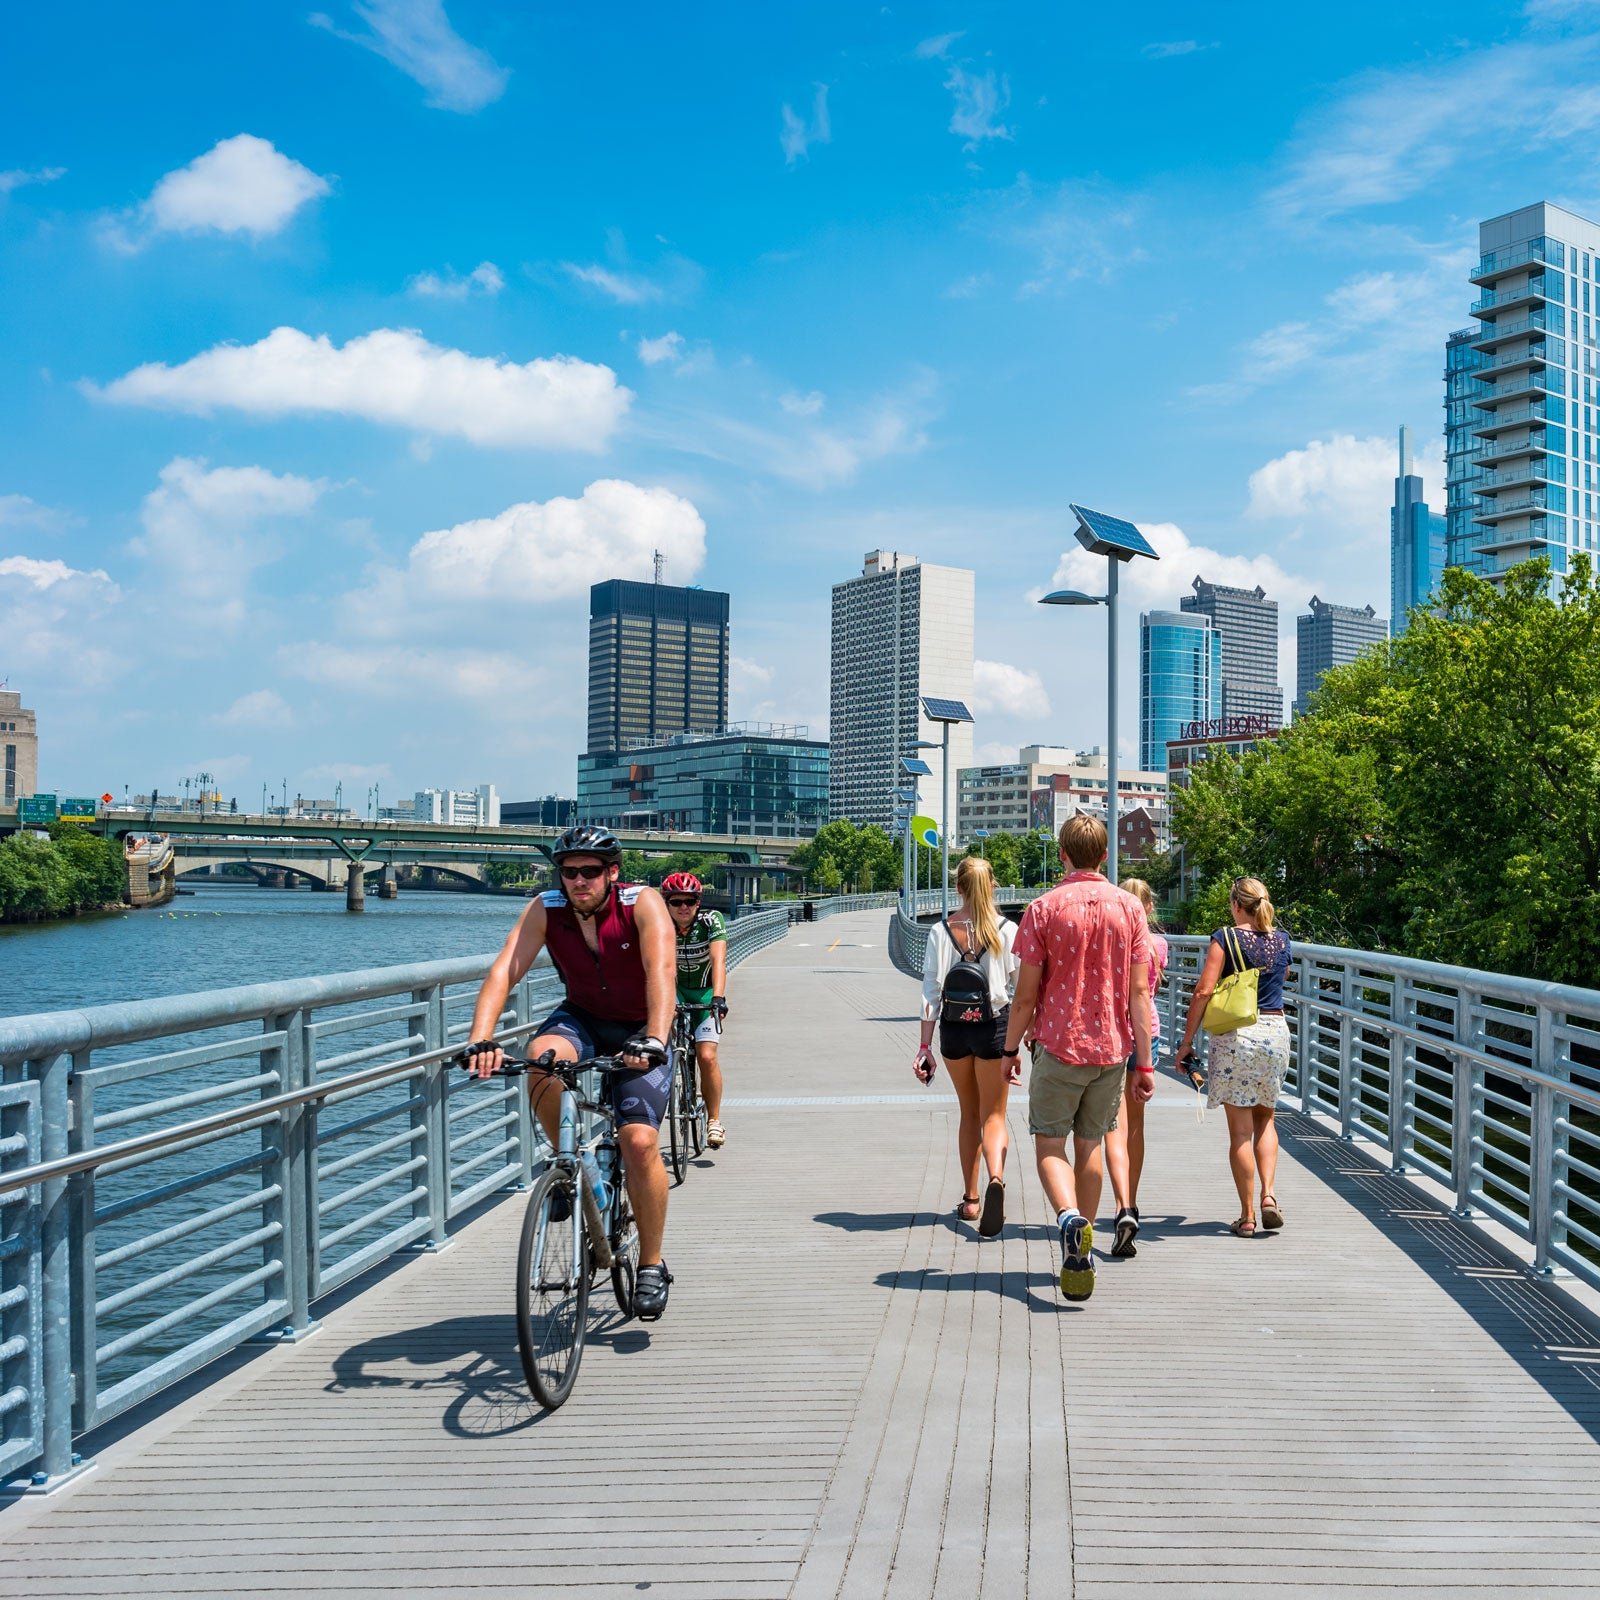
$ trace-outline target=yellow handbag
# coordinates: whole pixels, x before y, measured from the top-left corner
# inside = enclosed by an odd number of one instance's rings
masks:
[[[1208,1002],[1202,1021],[1203,1028],[1210,1034],[1222,1034],[1252,1025],[1258,1020],[1258,970],[1245,964],[1235,930],[1227,929],[1225,937],[1225,946],[1233,960],[1235,971],[1219,980]]]

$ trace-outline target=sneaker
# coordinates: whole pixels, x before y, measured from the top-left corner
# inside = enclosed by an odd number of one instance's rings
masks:
[[[1093,1238],[1093,1224],[1081,1216],[1073,1216],[1061,1228],[1063,1262],[1060,1277],[1060,1284],[1063,1295],[1068,1301],[1079,1302],[1088,1300],[1094,1291],[1095,1269],[1092,1252]]]
[[[1117,1214],[1115,1222],[1115,1233],[1110,1255],[1117,1258],[1130,1258],[1136,1256],[1137,1250],[1135,1242],[1140,1226],[1137,1208],[1125,1208]]]
[[[707,1134],[707,1146],[713,1150],[721,1148],[725,1141],[726,1132],[719,1120],[711,1120],[708,1125]]]
[[[663,1262],[640,1267],[637,1274],[633,1296],[633,1311],[642,1322],[659,1320],[667,1306],[670,1285],[674,1279]]]

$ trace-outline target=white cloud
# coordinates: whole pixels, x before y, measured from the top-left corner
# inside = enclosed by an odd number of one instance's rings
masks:
[[[1142,53],[1145,57],[1155,60],[1176,58],[1215,48],[1215,43],[1203,44],[1191,39],[1178,41],[1156,42],[1145,45],[1142,49]]]
[[[635,305],[659,301],[666,295],[663,287],[643,275],[620,271],[592,263],[586,264],[567,262],[562,267],[573,279],[596,289],[619,304]]]
[[[783,410],[791,415],[808,417],[820,414],[825,406],[825,397],[821,392],[813,390],[803,394],[792,391],[783,393],[779,398],[779,403]]]
[[[1106,189],[1102,185],[1069,181],[1042,188],[1024,174],[1005,191],[984,197],[971,217],[974,229],[1009,246],[1020,258],[1020,277],[1015,292],[1020,299],[1057,291],[1085,281],[1106,282],[1148,256],[1140,240],[1150,232],[1145,206],[1139,198]],[[987,273],[953,287],[961,294],[975,293],[987,279]]]
[[[241,695],[223,712],[217,715],[213,720],[224,725],[266,729],[280,729],[292,727],[294,719],[287,702],[275,690],[261,689]]]
[[[366,764],[331,762],[307,768],[301,774],[302,781],[309,784],[342,784],[353,789],[357,786],[369,785],[391,779],[393,774],[390,765],[386,763]],[[353,793],[344,802],[347,807],[354,807],[356,798]]]
[[[616,479],[591,482],[580,498],[559,497],[514,505],[494,517],[474,520],[425,534],[412,549],[401,589],[419,608],[453,602],[539,604],[585,596],[597,576],[648,579],[655,550],[663,552],[678,583],[697,574],[705,558],[705,524],[693,504],[663,487],[646,488]]]
[[[466,276],[458,275],[453,268],[447,266],[442,273],[425,271],[408,280],[406,287],[409,293],[426,298],[461,300],[476,293],[492,297],[502,292],[505,280],[499,268],[493,262],[483,261]]]
[[[1395,203],[1426,190],[1465,155],[1480,159],[1502,145],[1529,157],[1545,149],[1561,150],[1600,125],[1600,89],[1595,83],[1596,39],[1591,36],[1547,42],[1516,41],[1459,55],[1455,59],[1410,70],[1366,72],[1351,81],[1331,104],[1308,118],[1296,139],[1288,176],[1268,197],[1289,214],[1317,219],[1352,208]],[[1552,94],[1551,84],[1568,86]]]
[[[976,298],[991,281],[989,272],[967,274],[948,285],[943,292],[943,298],[961,300]]]
[[[638,355],[645,364],[652,366],[665,362],[678,360],[685,343],[682,335],[673,330],[657,338],[640,338],[637,345]]]
[[[315,336],[282,326],[254,345],[218,345],[176,366],[149,363],[102,387],[86,383],[85,392],[106,401],[205,414],[224,406],[269,419],[297,414],[346,415],[394,426],[464,438],[478,445],[598,451],[604,447],[632,398],[609,367],[562,356],[519,363],[475,356],[431,344],[413,330],[380,329],[337,346],[325,335]]]
[[[59,688],[94,688],[107,682],[116,666],[114,654],[104,643],[106,619],[121,598],[121,591],[103,570],[82,571],[55,560],[39,560],[19,555],[0,558],[0,632],[7,674],[47,680]]]
[[[974,661],[973,710],[978,713],[993,713],[1021,717],[1041,717],[1050,715],[1050,701],[1038,672],[1001,662],[978,659]]]
[[[261,524],[310,512],[326,485],[292,475],[277,475],[260,466],[208,468],[203,460],[179,457],[162,469],[159,486],[146,497],[141,512],[142,532],[129,548],[159,567],[161,593],[210,626],[235,626],[250,613],[248,587],[252,572],[278,558],[280,546]]]
[[[1346,550],[1359,544],[1363,535],[1370,539],[1386,538],[1388,513],[1398,472],[1398,444],[1394,438],[1336,435],[1326,440],[1314,440],[1267,463],[1250,475],[1247,515],[1254,519],[1289,518],[1338,536]],[[1443,503],[1444,464],[1441,441],[1428,441],[1417,454],[1417,468],[1436,507]]]
[[[730,659],[730,686],[734,691],[748,692],[771,683],[773,676],[772,670],[751,659],[733,655]]]
[[[0,560],[0,578],[15,580],[30,587],[36,592],[48,591],[62,584],[82,580],[89,582],[102,582],[115,588],[105,570],[79,571],[58,560],[40,560],[23,556],[12,556]]]
[[[59,509],[43,505],[23,494],[0,495],[0,527],[30,527],[44,531],[55,531],[76,520]]]
[[[964,29],[925,38],[916,45],[913,54],[916,59],[941,59],[945,57],[951,45],[966,35]]]
[[[302,206],[331,192],[328,181],[279,151],[268,141],[246,133],[225,139],[187,165],[163,176],[145,203],[107,225],[106,238],[121,249],[138,250],[155,234],[213,232],[262,238],[279,233]]]
[[[541,679],[527,652],[463,649],[421,650],[408,646],[343,646],[315,640],[284,646],[277,652],[280,671],[352,696],[393,700],[465,701],[503,708],[531,691]]]
[[[780,141],[787,165],[792,167],[807,155],[811,145],[831,143],[831,126],[827,101],[828,86],[820,83],[816,85],[810,117],[798,115],[787,102],[782,107]]]
[[[466,113],[478,111],[502,97],[510,74],[481,49],[466,42],[452,28],[441,0],[356,0],[352,8],[366,29],[360,33],[342,30],[324,13],[311,14],[310,23],[377,54],[428,91],[426,102],[431,107]]]
[[[959,66],[953,66],[944,84],[956,100],[948,130],[965,139],[967,150],[974,150],[986,139],[1011,140],[1013,131],[997,119],[1010,103],[1009,80],[991,69],[981,74],[971,73]]]
[[[40,185],[55,182],[65,175],[67,169],[60,167],[49,167],[38,169],[13,169],[0,171],[0,197],[4,197],[18,188],[30,185]]]

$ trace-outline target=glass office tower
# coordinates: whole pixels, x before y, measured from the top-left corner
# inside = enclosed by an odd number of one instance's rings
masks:
[[[1306,714],[1311,696],[1331,668],[1353,662],[1364,649],[1389,637],[1388,621],[1376,615],[1371,604],[1358,608],[1327,602],[1313,595],[1307,613],[1297,617],[1297,693],[1293,709],[1296,717]]]
[[[1166,771],[1168,742],[1182,737],[1185,726],[1222,718],[1223,638],[1207,616],[1189,612],[1154,611],[1140,615],[1140,767],[1148,771]]]
[[[1266,717],[1272,727],[1282,724],[1284,700],[1278,678],[1278,602],[1269,599],[1259,585],[1251,589],[1211,583],[1198,576],[1193,581],[1194,593],[1180,598],[1180,611],[1208,617],[1221,641],[1221,715],[1229,718],[1244,716]]]
[[[1395,498],[1391,513],[1391,610],[1393,634],[1404,633],[1411,608],[1425,603],[1436,593],[1446,558],[1447,516],[1431,511],[1424,497],[1423,479],[1412,471],[1410,429],[1401,427],[1399,445],[1399,472],[1395,482]],[[1471,486],[1466,476],[1470,462],[1452,460],[1446,471],[1464,475],[1453,479],[1447,493],[1471,508]],[[1463,397],[1456,403],[1468,408],[1471,402]],[[1470,347],[1462,346],[1466,356],[1473,356]]]
[[[1566,571],[1571,551],[1595,549],[1597,446],[1597,333],[1600,329],[1600,225],[1552,204],[1540,203],[1480,223],[1480,260],[1470,280],[1482,291],[1470,310],[1479,323],[1475,332],[1453,337],[1449,350],[1462,338],[1482,360],[1472,374],[1479,386],[1458,418],[1447,389],[1447,455],[1472,462],[1471,505],[1457,520],[1451,504],[1448,559],[1492,579],[1520,561],[1544,555],[1558,574]]]

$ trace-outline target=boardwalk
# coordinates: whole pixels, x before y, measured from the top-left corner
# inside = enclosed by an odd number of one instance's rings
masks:
[[[490,1600],[937,1596],[1593,1595],[1600,1534],[1600,1343],[1554,1299],[1499,1263],[1473,1234],[1310,1125],[1290,1117],[1279,1187],[1289,1220],[1282,1236],[1235,1241],[1220,1115],[1201,1123],[1168,1079],[1152,1112],[1145,1231],[1136,1262],[1104,1262],[1094,1300],[1069,1309],[1056,1294],[1053,1241],[1027,1159],[1013,1164],[1012,1226],[989,1244],[954,1222],[953,1103],[910,1078],[915,987],[887,966],[880,913],[803,927],[737,972],[727,1058],[735,1091],[727,1149],[674,1196],[668,1260],[679,1277],[666,1321],[597,1328],[572,1402],[552,1417],[532,1410],[520,1379],[509,1312],[517,1203],[481,1214],[440,1256],[416,1259],[330,1311],[312,1340],[259,1354],[99,1451],[97,1469],[57,1495],[0,1512],[0,1595],[423,1594]],[[1013,1145],[1025,1157],[1025,1107],[1014,1108]]]

